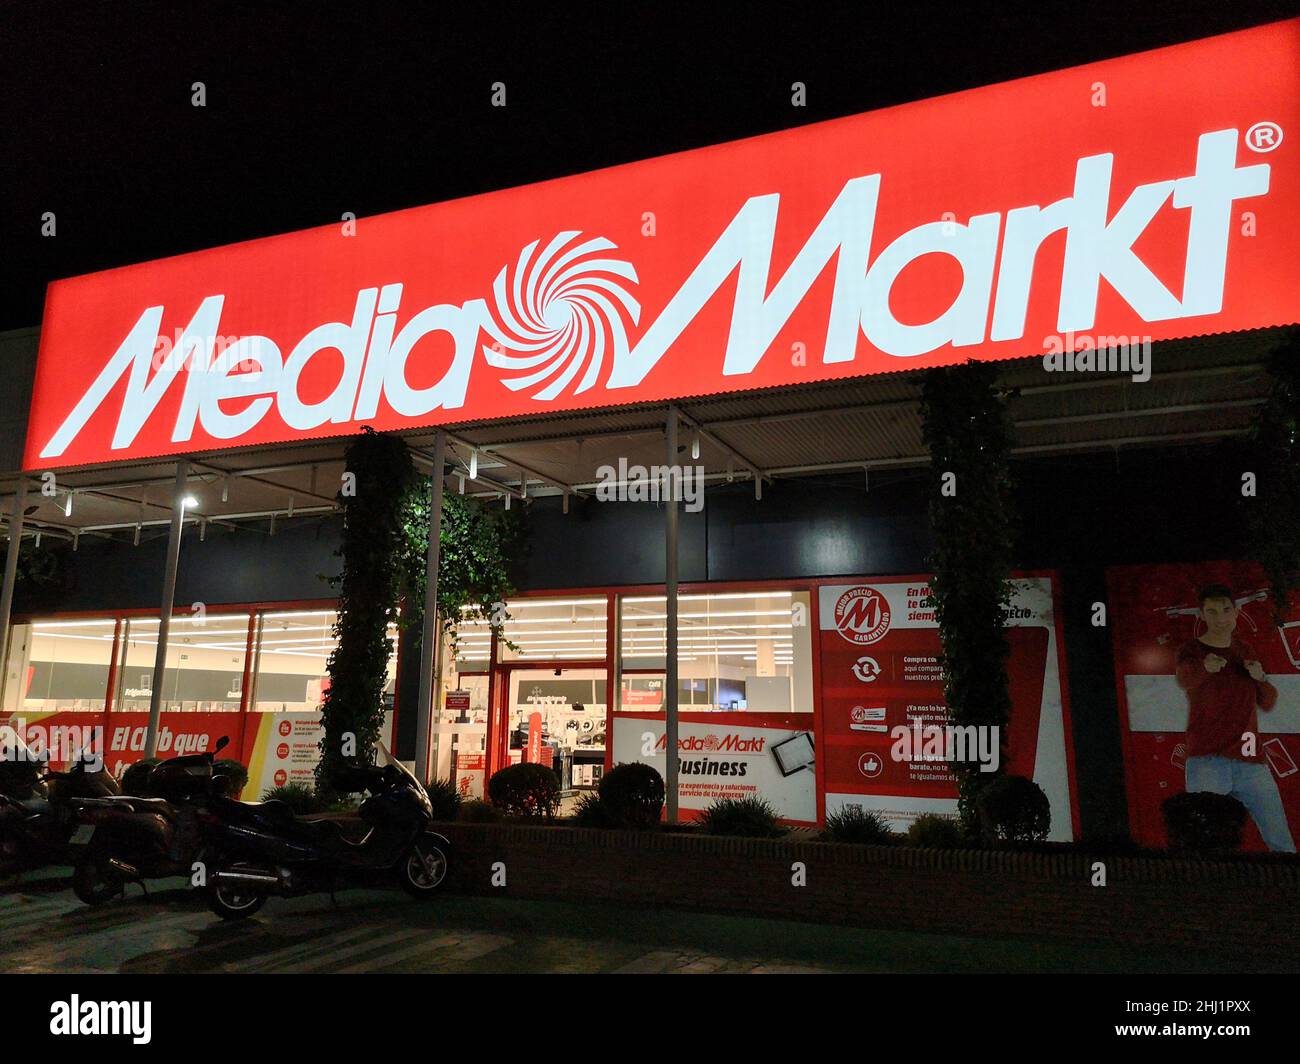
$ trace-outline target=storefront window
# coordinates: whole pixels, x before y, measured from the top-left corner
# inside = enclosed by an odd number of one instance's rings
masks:
[[[101,712],[104,708],[112,660],[115,619],[87,620],[46,621],[13,625],[6,657],[0,704],[5,712]]]
[[[159,625],[158,618],[129,617],[121,620],[121,639],[118,650],[117,690],[113,708],[115,712],[149,712]]]
[[[607,655],[607,599],[603,596],[586,598],[518,599],[506,604],[507,618],[503,626],[503,638],[499,641],[500,657],[503,662],[584,660],[604,660]]]
[[[255,671],[254,694],[249,710],[259,712],[318,712],[329,683],[327,668],[329,658],[337,643],[333,631],[337,613],[331,610],[301,610],[263,613],[258,616],[255,637]],[[391,624],[388,631],[393,647],[389,660],[385,688],[385,708],[392,708],[396,673],[397,627]]]
[[[780,590],[679,595],[678,705],[693,711],[745,711],[769,713],[812,712],[812,649],[809,592]],[[620,599],[620,711],[653,711],[662,708],[666,635],[666,599],[662,596],[630,596]]]
[[[487,621],[475,620],[462,620],[458,627],[455,641],[450,648],[454,651],[455,668],[458,673],[486,673],[489,667],[491,652],[491,628]]]
[[[247,613],[205,616],[175,616],[171,623],[163,682],[162,709],[169,712],[239,712],[242,700],[249,618]]]

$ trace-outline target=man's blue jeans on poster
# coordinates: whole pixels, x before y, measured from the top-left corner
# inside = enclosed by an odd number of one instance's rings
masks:
[[[1269,851],[1296,853],[1296,847],[1289,829],[1285,811],[1271,768],[1267,763],[1254,763],[1217,755],[1188,757],[1185,768],[1185,789],[1189,792],[1208,792],[1233,796],[1247,808]]]

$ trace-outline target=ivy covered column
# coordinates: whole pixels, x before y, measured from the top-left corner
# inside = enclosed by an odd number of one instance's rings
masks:
[[[383,695],[392,645],[388,625],[396,624],[403,581],[406,546],[405,515],[408,495],[418,478],[408,448],[399,437],[377,434],[368,429],[346,449],[344,480],[338,497],[343,513],[342,541],[337,553],[343,564],[336,582],[339,589],[338,615],[334,628],[336,643],[327,663],[330,686],[323,699],[321,758],[316,770],[317,792],[325,796],[333,796],[332,773],[346,760],[371,761],[384,719]]]
[[[1013,433],[1003,397],[996,388],[997,369],[989,363],[973,363],[928,371],[922,389],[923,437],[931,457],[929,472],[929,518],[935,546],[930,560],[931,588],[942,647],[946,703],[954,726],[997,727],[1001,752],[999,766],[1005,763],[1005,731],[1011,709],[1006,661],[1009,649],[1004,626],[1012,589],[1009,577],[1013,555],[1013,509],[1010,461]],[[960,821],[971,835],[978,829],[974,798],[983,782],[978,763],[957,763]]]

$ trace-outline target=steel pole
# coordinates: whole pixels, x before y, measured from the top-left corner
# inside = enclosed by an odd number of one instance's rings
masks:
[[[437,656],[440,651],[437,600],[440,554],[440,533],[443,498],[446,433],[439,429],[435,436],[430,491],[429,536],[426,557],[426,584],[421,634],[419,689],[417,712],[416,776],[424,783],[430,782],[430,750],[436,693],[434,681]]]
[[[667,822],[672,824],[678,821],[678,518],[678,497],[680,480],[676,473],[678,460],[678,411],[670,406],[666,428],[667,454],[665,540],[666,647],[664,703],[665,707],[665,738],[666,768],[665,779]]]
[[[167,653],[179,559],[189,465],[188,459],[182,458],[177,462],[170,520],[155,660],[151,685],[149,718],[145,747],[145,758],[156,757]]]
[[[20,477],[17,484],[12,515],[8,526],[8,539],[2,587],[0,587],[0,666],[6,659],[11,613],[25,514],[24,515],[27,487],[27,479]]]

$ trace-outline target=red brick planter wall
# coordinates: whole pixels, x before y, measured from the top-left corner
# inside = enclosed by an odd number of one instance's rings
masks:
[[[880,928],[957,933],[1041,936],[1153,946],[1197,946],[1240,954],[1286,951],[1300,920],[1300,865],[1290,862],[1206,862],[1153,858],[985,851],[949,851],[841,845],[804,841],[738,839],[680,834],[601,831],[560,827],[459,824],[438,825],[454,846],[449,888],[458,892],[572,900],[594,899]],[[1105,862],[1108,886],[1091,886],[1093,861]],[[491,886],[493,863],[505,864],[506,887]],[[806,886],[792,886],[793,862],[806,865]]]

